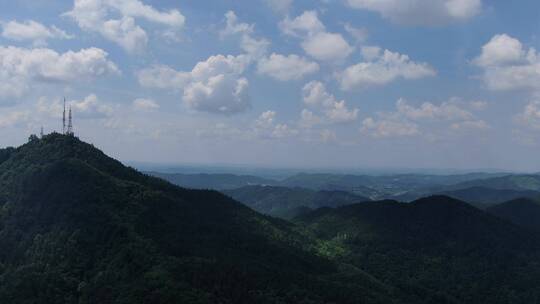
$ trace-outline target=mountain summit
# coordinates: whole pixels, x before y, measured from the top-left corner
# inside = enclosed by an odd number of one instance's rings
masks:
[[[21,147],[0,150],[0,273],[0,303],[309,303],[353,303],[356,297],[376,298],[369,303],[382,303],[390,299],[391,292],[368,280],[357,285],[340,283],[336,264],[316,254],[316,242],[289,223],[263,216],[217,192],[183,189],[156,178],[144,175],[107,156],[96,148],[72,136],[52,134],[39,139],[35,137]]]

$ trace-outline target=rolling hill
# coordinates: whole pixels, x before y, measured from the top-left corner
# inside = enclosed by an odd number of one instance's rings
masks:
[[[261,213],[281,218],[290,219],[301,214],[308,212],[313,209],[324,207],[338,207],[346,205],[370,200],[370,199],[347,192],[339,191],[316,191],[303,188],[293,188],[269,186],[249,186],[236,189],[223,191],[234,199]]]
[[[482,208],[486,208],[493,205],[520,198],[540,198],[540,192],[536,191],[528,190],[497,189],[476,186],[469,188],[448,191],[437,193],[440,195],[444,195],[473,204],[478,207]]]
[[[505,219],[517,225],[540,232],[540,202],[537,200],[527,199],[521,198],[523,199],[517,199],[493,206],[487,209],[487,212],[503,219]]]
[[[434,196],[407,203],[400,203],[393,201],[370,202],[336,208],[323,208],[298,217],[296,221],[309,229],[318,237],[343,247],[341,261],[354,265],[387,283],[405,290],[423,292],[430,290],[441,297],[440,303],[536,303],[540,298],[540,287],[537,283],[540,276],[540,248],[539,235],[492,216],[465,203],[445,196]]]

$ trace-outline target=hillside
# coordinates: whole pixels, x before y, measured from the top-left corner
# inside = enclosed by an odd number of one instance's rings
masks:
[[[516,199],[497,205],[493,206],[487,209],[487,212],[501,218],[509,221],[517,225],[540,232],[540,201],[529,199]]]
[[[234,199],[261,213],[281,218],[290,219],[301,214],[308,212],[312,209],[324,207],[337,207],[367,201],[370,199],[347,192],[339,191],[316,191],[303,188],[292,188],[269,186],[249,186],[236,189],[223,191]]]
[[[481,207],[488,207],[493,205],[520,198],[540,198],[540,192],[536,191],[528,190],[497,189],[483,187],[472,187],[463,189],[440,192],[439,195],[445,195],[453,198],[471,203]]]
[[[540,276],[540,243],[537,235],[492,216],[463,202],[443,196],[435,196],[408,203],[400,203],[393,201],[370,202],[342,207],[337,209],[323,208],[297,218],[297,222],[305,225],[318,237],[345,248],[340,261],[353,264],[383,281],[406,290],[424,291],[431,290],[453,303],[534,303],[540,299],[540,287],[537,283]]]
[[[222,174],[190,174],[172,173],[148,172],[146,173],[150,175],[161,178],[181,187],[193,189],[203,189],[222,190],[233,189],[253,185],[271,185],[276,184],[276,181],[254,176],[246,175]]]
[[[141,174],[108,157],[100,151],[74,137],[52,134],[32,141],[18,148],[0,150],[0,293],[0,303],[294,303],[355,303],[359,298],[368,303],[403,303],[392,289],[360,271],[347,271],[346,276],[337,264],[316,254],[324,242],[315,240],[297,231],[295,225],[263,216],[217,192],[182,189],[161,180]]]

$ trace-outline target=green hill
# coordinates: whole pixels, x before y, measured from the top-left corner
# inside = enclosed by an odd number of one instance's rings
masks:
[[[538,200],[536,200],[521,198],[523,199],[517,199],[493,206],[487,209],[487,212],[499,217],[507,220],[517,225],[540,232],[540,204]]]
[[[308,212],[312,209],[324,207],[338,207],[370,200],[370,199],[347,192],[339,191],[317,191],[301,188],[293,188],[269,186],[249,186],[236,189],[223,191],[234,199],[245,204],[251,208],[261,213],[281,218],[290,219],[301,214]]]
[[[540,192],[536,191],[528,190],[497,189],[482,187],[472,187],[463,189],[441,192],[440,195],[444,195],[470,203],[480,207],[485,208],[493,205],[520,198],[540,198]]]
[[[54,134],[34,139],[19,148],[0,150],[0,272],[0,303],[204,303],[357,303],[359,298],[368,303],[402,303],[392,289],[362,272],[343,269],[318,253],[325,243],[311,238],[289,223],[263,216],[217,192],[182,189],[159,179],[141,174],[108,157],[97,149],[72,137]]]
[[[439,302],[474,303],[538,303],[540,299],[540,243],[537,235],[492,216],[463,202],[443,196],[435,196],[408,203],[400,203],[393,201],[370,202],[342,207],[337,209],[323,208],[297,218],[297,222],[305,225],[318,237],[345,248],[340,260],[345,263],[350,263],[378,278],[385,283],[400,287],[404,290],[422,292],[431,291],[442,298]]]

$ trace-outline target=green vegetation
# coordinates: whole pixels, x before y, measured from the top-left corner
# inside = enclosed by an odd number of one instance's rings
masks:
[[[517,199],[493,206],[487,209],[489,213],[518,225],[535,231],[540,232],[540,202],[536,200],[521,198],[522,199]]]
[[[317,191],[301,188],[291,188],[271,186],[249,186],[236,189],[223,191],[226,194],[238,201],[261,213],[286,219],[291,219],[297,216],[318,208],[325,207],[338,207],[360,202],[369,201],[369,199],[349,192],[339,191]]]
[[[297,222],[308,226],[318,238],[340,244],[349,253],[338,258],[342,263],[351,264],[379,279],[384,284],[396,286],[405,292],[415,292],[432,295],[440,303],[538,303],[540,299],[540,243],[538,235],[491,216],[465,203],[443,196],[420,199],[410,204],[388,201],[363,203],[334,209],[327,208],[318,210],[298,218]]]
[[[262,215],[216,191],[184,189],[157,178],[142,174],[110,158],[94,147],[70,136],[51,134],[41,139],[34,137],[22,147],[0,150],[0,299],[0,303],[28,304],[43,303],[104,304],[235,303],[302,303],[306,304],[355,303],[405,304],[442,303],[540,303],[540,235],[448,197],[430,197],[406,205],[393,201],[367,202],[334,208],[326,207],[304,213],[291,222]],[[300,205],[315,208],[325,204],[335,207],[360,198],[348,193],[292,189]],[[273,204],[279,206],[281,188],[264,187],[256,192],[268,191]],[[243,195],[249,197],[251,188],[245,188]]]
[[[51,134],[15,149],[1,150],[0,179],[0,303],[266,303],[354,303],[361,297],[367,303],[400,303],[399,296],[360,272],[343,274],[335,263],[310,251],[317,243],[292,224],[263,216],[217,192],[182,189],[159,179],[141,174],[108,157],[98,150],[74,137]]]

